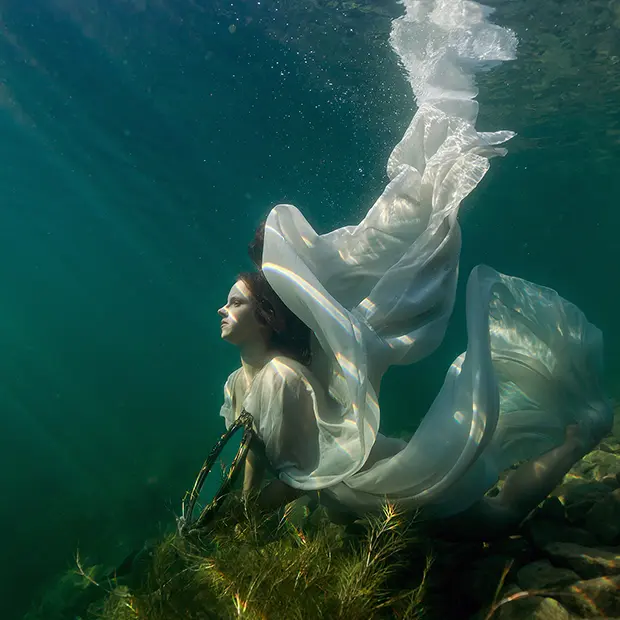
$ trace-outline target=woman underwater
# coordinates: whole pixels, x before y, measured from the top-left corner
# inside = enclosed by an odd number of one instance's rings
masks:
[[[495,56],[480,45],[490,41],[496,58],[505,59],[501,37],[508,32],[485,22],[486,14],[473,12],[474,2],[404,3],[417,12],[395,22],[391,41],[408,69],[418,108],[409,128],[390,156],[387,169],[390,182],[360,224],[318,235],[294,205],[279,205],[272,209],[250,252],[261,270],[240,276],[219,313],[222,319],[221,336],[239,348],[242,366],[227,379],[222,414],[228,427],[244,409],[252,415],[261,447],[256,444],[247,457],[244,492],[258,489],[267,462],[278,478],[260,492],[259,501],[265,509],[277,507],[304,493],[320,492],[321,501],[334,513],[359,514],[378,510],[387,499],[428,519],[451,519],[484,532],[500,532],[518,524],[559,483],[566,472],[611,430],[612,410],[602,390],[602,336],[577,307],[547,288],[479,266],[469,274],[466,296],[468,349],[451,364],[441,389],[413,437],[407,442],[380,435],[379,389],[382,377],[390,366],[415,363],[433,352],[442,341],[454,305],[460,250],[459,206],[485,175],[492,156],[505,154],[500,145],[512,137],[512,132],[479,133],[475,128],[477,105],[471,79],[463,67],[470,67],[474,50],[487,60]],[[484,496],[502,472],[519,463],[495,498]],[[428,49],[437,51],[429,70],[414,74]],[[441,10],[463,8],[456,21]]]

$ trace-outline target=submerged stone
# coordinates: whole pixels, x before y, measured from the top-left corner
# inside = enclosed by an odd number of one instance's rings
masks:
[[[571,505],[586,501],[594,502],[611,492],[613,490],[607,485],[598,481],[587,481],[575,478],[561,485],[556,493],[563,501],[568,510]]]
[[[576,582],[566,590],[575,596],[566,599],[566,606],[587,618],[609,618],[620,615],[620,575],[609,577],[602,577],[594,579]]]
[[[585,527],[596,536],[601,543],[605,545],[612,545],[620,542],[620,489],[616,489],[594,505],[586,515],[585,523]]]
[[[596,450],[585,456],[583,460],[591,466],[590,473],[593,479],[598,480],[609,475],[614,475],[620,471],[620,455],[616,454],[614,445],[614,452],[603,450]],[[611,447],[608,443],[605,447],[611,450]]]
[[[493,616],[494,620],[571,620],[571,615],[556,599],[536,596],[528,596],[523,598],[513,600],[502,605]]]
[[[587,499],[585,500],[573,503],[567,506],[566,515],[568,522],[572,524],[583,524],[589,511],[592,509],[596,502],[594,499]]]
[[[620,487],[620,483],[618,479],[618,474],[609,474],[601,477],[601,482],[609,486],[613,489],[616,489]]]
[[[562,542],[556,542],[546,546],[544,550],[554,564],[570,568],[583,578],[588,579],[620,574],[620,548],[600,549]]]
[[[518,571],[517,576],[518,585],[525,590],[531,590],[552,589],[568,585],[580,580],[580,576],[571,569],[554,567],[548,560],[540,560],[525,566]]]
[[[523,533],[532,543],[537,549],[542,549],[547,545],[553,542],[566,542],[573,543],[585,546],[594,546],[597,542],[596,536],[587,530],[564,523],[547,519],[534,519],[523,525]]]

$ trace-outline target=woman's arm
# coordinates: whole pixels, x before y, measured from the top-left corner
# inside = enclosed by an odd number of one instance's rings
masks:
[[[267,463],[263,443],[254,437],[246,456],[243,489],[243,497],[248,498],[251,494],[258,493],[258,506],[261,511],[273,511],[303,495],[303,491],[298,490],[277,479],[270,482],[264,489],[260,488],[263,481]]]
[[[266,467],[266,458],[264,452],[264,447],[257,437],[253,438],[245,460],[245,464],[243,488],[243,497],[246,498],[251,494],[259,491],[263,480]]]
[[[305,494],[300,491],[277,479],[260,489],[266,466],[278,477],[278,473],[292,470],[304,472],[313,470],[319,453],[318,430],[314,408],[315,402],[313,386],[297,363],[284,357],[277,357],[272,360],[262,374],[260,383],[255,386],[254,400],[247,409],[259,411],[261,436],[256,445],[251,445],[247,460],[244,484],[244,498],[258,490],[257,504],[260,511],[273,511]]]

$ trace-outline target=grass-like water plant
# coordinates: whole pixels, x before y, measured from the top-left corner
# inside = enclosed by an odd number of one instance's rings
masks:
[[[170,535],[142,557],[129,582],[116,581],[103,599],[90,607],[89,614],[102,620],[245,619],[293,620],[326,618],[347,620],[393,618],[420,620],[424,617],[424,595],[430,563],[422,540],[416,538],[410,519],[387,503],[381,515],[358,521],[353,529],[331,523],[321,506],[308,515],[308,508],[291,505],[280,515],[263,516],[232,495],[219,518],[208,529],[190,536]]]

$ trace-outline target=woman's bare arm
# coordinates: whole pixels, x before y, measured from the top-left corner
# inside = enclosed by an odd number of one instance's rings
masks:
[[[259,510],[266,512],[272,512],[302,496],[304,492],[296,489],[278,479],[271,480],[265,487],[261,489],[265,471],[269,464],[265,453],[264,446],[260,440],[256,440],[256,444],[251,444],[246,463],[243,494],[246,499],[250,495],[258,492],[257,503]],[[278,474],[271,469],[272,473]]]
[[[245,460],[245,464],[243,488],[243,497],[246,498],[251,494],[259,491],[263,480],[266,467],[266,459],[263,446],[257,438],[253,438]]]
[[[243,490],[243,495],[246,499],[250,494],[258,493],[258,506],[261,511],[272,511],[300,497],[304,492],[291,487],[280,480],[273,480],[261,491],[261,485],[263,481],[267,463],[263,444],[256,438],[251,445],[246,457]]]

